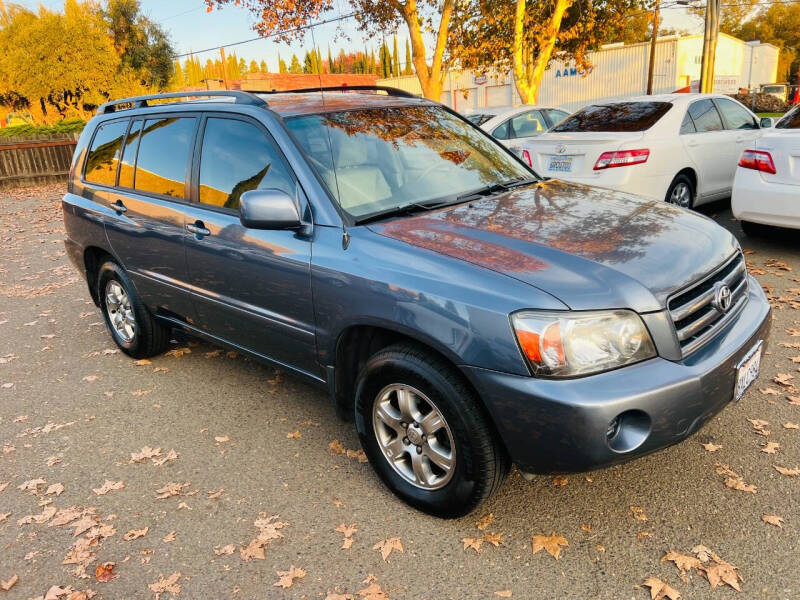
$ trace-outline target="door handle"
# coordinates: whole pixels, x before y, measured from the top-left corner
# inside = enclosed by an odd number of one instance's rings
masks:
[[[116,202],[111,205],[111,206],[115,211],[118,214],[122,214],[128,211],[127,210],[127,209],[121,200],[118,199]]]
[[[746,141],[744,136],[737,136],[735,139],[736,142],[739,143]]]
[[[186,230],[196,235],[200,238],[210,235],[211,232],[205,227],[203,222],[198,220],[194,223],[185,224]]]
[[[687,140],[687,146],[691,146],[693,147],[698,145],[698,144],[697,140],[691,139],[689,140]]]

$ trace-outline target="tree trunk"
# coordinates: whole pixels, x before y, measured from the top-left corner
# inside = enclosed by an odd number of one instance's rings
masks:
[[[524,32],[526,0],[516,0],[516,8],[514,22],[513,68],[516,88],[524,104],[536,104],[543,76],[551,58],[557,39],[563,17],[566,12],[575,0],[557,0],[548,27],[540,38],[536,40],[536,47],[525,48]]]
[[[444,54],[455,0],[445,0],[442,9],[440,23],[433,55],[431,65],[427,64],[425,43],[423,39],[416,0],[407,0],[401,7],[401,12],[408,27],[412,53],[412,59],[424,96],[429,99],[439,102],[443,85],[445,73],[442,68]]]

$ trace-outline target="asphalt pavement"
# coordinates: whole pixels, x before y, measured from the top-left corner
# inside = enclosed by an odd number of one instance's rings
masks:
[[[58,186],[0,193],[0,598],[108,598],[248,599],[267,598],[432,600],[512,597],[540,599],[650,599],[645,580],[656,577],[685,598],[800,598],[800,478],[792,472],[800,461],[800,387],[800,319],[800,233],[774,231],[765,239],[746,238],[723,202],[703,210],[741,239],[752,272],[771,293],[775,307],[773,332],[760,377],[741,401],[730,405],[697,434],[678,445],[627,464],[591,473],[525,480],[515,470],[498,494],[471,516],[443,521],[410,509],[386,490],[361,457],[353,424],[338,421],[326,394],[291,376],[203,342],[177,339],[170,353],[139,364],[117,351],[84,284],[64,254]],[[563,536],[558,560],[545,550],[533,553],[533,536]],[[685,574],[665,554],[684,554]]]

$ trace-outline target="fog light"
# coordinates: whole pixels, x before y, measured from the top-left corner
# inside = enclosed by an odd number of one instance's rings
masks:
[[[619,414],[609,422],[606,430],[607,444],[614,452],[621,453],[631,452],[641,446],[651,433],[651,418],[642,410],[629,410]]]

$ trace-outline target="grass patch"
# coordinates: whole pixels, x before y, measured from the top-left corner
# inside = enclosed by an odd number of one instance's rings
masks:
[[[32,125],[28,124],[9,127],[4,128],[0,128],[0,137],[13,137],[17,136],[26,137],[31,137],[39,135],[55,134],[60,133],[78,133],[82,131],[86,123],[80,119],[70,119],[61,121],[53,125]]]
[[[756,113],[758,117],[781,117],[786,113],[780,112],[766,112],[762,113]]]

